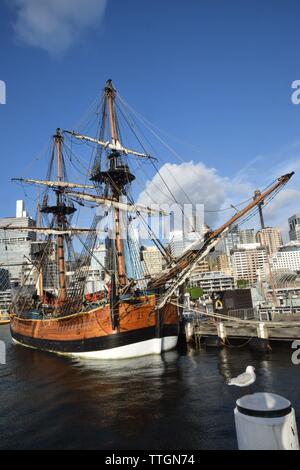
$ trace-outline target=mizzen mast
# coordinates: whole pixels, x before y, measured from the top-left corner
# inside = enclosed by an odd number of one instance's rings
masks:
[[[42,263],[39,263],[38,270],[38,280],[37,284],[38,290],[38,295],[42,303],[43,303],[44,299],[44,289],[43,274]],[[41,209],[40,190],[38,193],[37,216],[37,226],[39,227],[41,226],[41,222],[42,216]]]

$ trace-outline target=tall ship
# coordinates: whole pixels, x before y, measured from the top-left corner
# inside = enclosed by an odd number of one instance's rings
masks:
[[[215,230],[209,230],[177,258],[173,256],[149,226],[147,217],[166,217],[166,213],[158,208],[143,206],[135,202],[133,187],[136,177],[134,170],[142,164],[152,162],[156,159],[146,151],[134,150],[122,144],[118,116],[117,93],[110,79],[103,90],[97,134],[93,137],[77,132],[57,129],[53,137],[46,179],[14,178],[23,183],[36,185],[41,193],[39,198],[37,226],[29,229],[37,235],[31,269],[24,276],[22,287],[14,297],[10,313],[11,321],[11,334],[14,341],[25,346],[62,354],[103,359],[118,359],[161,353],[175,348],[178,340],[180,318],[186,284],[191,272],[215,247],[226,233],[239,221],[243,221],[256,211],[262,203],[266,204],[288,181],[293,173],[279,177],[275,182],[240,209],[226,222]],[[148,231],[151,239],[164,258],[164,266],[160,273],[153,275],[147,271],[138,237],[131,234],[135,219],[140,219]],[[85,144],[93,149],[88,172],[82,165],[83,182],[69,181],[67,166],[70,161],[81,165],[81,160],[72,153],[72,148],[77,142],[79,150]],[[87,293],[86,286],[92,261],[100,263],[104,274],[103,289]],[[86,228],[78,228],[76,210],[83,208],[88,212],[87,218],[93,222]],[[105,234],[105,259],[99,260],[96,255],[100,232]],[[8,229],[21,231],[22,227],[13,226]]]

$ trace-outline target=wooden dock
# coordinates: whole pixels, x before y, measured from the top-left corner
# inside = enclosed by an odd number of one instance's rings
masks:
[[[266,328],[269,340],[281,340],[290,341],[294,339],[300,339],[300,326],[290,325],[288,326],[283,324],[282,326],[272,325],[264,321],[265,330]],[[257,325],[253,325],[249,324],[245,325],[241,325],[231,321],[226,321],[224,325],[226,332],[226,336],[229,338],[240,338],[244,339],[247,338],[258,337],[257,329]],[[201,337],[218,335],[217,323],[212,321],[198,323],[195,326],[194,334]]]
[[[220,346],[228,344],[249,344],[259,349],[268,349],[273,341],[291,342],[300,338],[300,320],[291,318],[261,321],[254,318],[248,319],[237,318],[214,313],[210,313],[194,308],[190,308],[194,313],[192,320],[186,323],[185,328],[186,337],[187,341],[194,341],[197,346],[203,343],[212,346]]]

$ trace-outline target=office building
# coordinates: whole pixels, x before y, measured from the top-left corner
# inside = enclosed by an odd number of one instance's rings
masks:
[[[237,247],[240,243],[240,236],[238,226],[235,226],[224,236],[222,244],[224,248],[224,250],[227,256],[230,256],[230,254],[232,250],[237,248]]]
[[[255,283],[257,279],[258,270],[264,269],[264,267],[267,262],[267,258],[268,256],[266,248],[261,246],[257,242],[252,244],[247,244],[239,245],[236,249],[231,251],[231,265],[234,277],[238,280],[243,280],[247,281],[251,284]]]
[[[23,201],[17,201],[16,208],[16,217],[8,217],[0,219],[0,265],[8,269],[11,283],[16,285],[21,283],[22,273],[22,265],[31,261],[31,243],[36,240],[36,234],[30,231],[30,227],[35,227],[35,221],[29,217],[25,209]],[[28,228],[28,231],[19,230],[10,230],[10,227],[18,227],[26,229]]]
[[[181,230],[177,230],[170,233],[170,240],[169,247],[171,255],[176,258],[184,253],[191,245],[199,243],[199,246],[204,238],[200,232],[189,232],[185,233]]]
[[[142,254],[142,258],[145,264],[146,275],[152,275],[150,276],[160,273],[162,270],[162,266],[163,262],[162,255],[158,248],[154,246],[151,246],[147,247],[142,247],[141,254]]]
[[[297,213],[288,219],[289,227],[289,237],[290,241],[296,241],[300,242],[300,213]]]
[[[209,293],[221,291],[230,289],[234,289],[235,285],[234,278],[223,273],[218,271],[212,271],[210,272],[193,274],[190,279],[190,285],[200,287],[203,289],[204,294],[209,294]]]
[[[252,228],[248,228],[250,229],[245,229],[239,230],[239,244],[249,244],[256,243],[255,232],[256,231]]]
[[[105,271],[106,255],[106,248],[104,244],[99,244],[94,251],[89,270],[87,278],[86,287],[86,293],[93,293],[105,290],[105,281],[106,275]]]
[[[217,256],[217,271],[220,271],[229,276],[233,275],[232,274],[232,270],[230,261],[230,257],[225,253],[219,253]]]
[[[266,227],[257,232],[256,237],[258,243],[262,246],[266,247],[268,252],[270,255],[278,251],[279,247],[283,245],[281,230],[277,228]]]
[[[300,271],[300,243],[293,241],[279,248],[278,252],[274,253],[271,259],[272,269],[275,270],[284,269],[297,272]]]

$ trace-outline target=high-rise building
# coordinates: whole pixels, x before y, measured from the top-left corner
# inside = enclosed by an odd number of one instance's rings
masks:
[[[207,255],[204,260],[197,263],[193,270],[193,276],[197,276],[199,274],[206,272],[220,272],[220,271],[229,276],[233,275],[232,274],[229,257],[224,253],[220,251],[216,251]]]
[[[230,262],[230,257],[225,253],[219,253],[217,256],[217,271],[220,271],[229,276],[233,275],[232,274],[232,270]]]
[[[105,289],[105,268],[106,248],[104,244],[99,244],[94,251],[90,266],[86,284],[86,293],[93,293],[101,291]]]
[[[207,259],[205,259],[201,261],[197,263],[197,264],[194,268],[191,275],[194,276],[194,275],[197,276],[197,275],[205,272],[209,272],[210,270],[209,261],[208,263]]]
[[[148,247],[144,247],[141,251],[146,270],[146,274],[153,275],[160,273],[162,270],[162,255],[158,248],[154,246],[150,246]]]
[[[281,230],[277,228],[266,227],[257,232],[256,237],[258,243],[262,246],[266,247],[268,251],[268,254],[272,254],[278,251],[279,247],[283,245]]]
[[[238,229],[238,226],[234,226],[225,236],[223,240],[223,244],[225,252],[229,257],[232,250],[237,248],[238,245],[256,243],[255,230],[251,228],[243,229]]]
[[[257,243],[252,244],[244,244],[239,246],[234,250],[232,250],[231,257],[231,264],[233,272],[235,279],[240,280],[245,280],[251,283],[255,283],[256,282],[258,270],[263,269],[267,261],[268,254],[266,248],[261,246]]]
[[[232,250],[237,248],[237,247],[240,243],[240,236],[238,226],[235,226],[224,236],[223,241],[224,250],[228,257],[230,254]]]
[[[288,219],[289,227],[289,235],[290,241],[299,241],[300,243],[300,215],[298,212]]]
[[[220,252],[218,251],[213,251],[206,256],[205,260],[207,261],[209,269],[207,270],[212,271],[218,271],[218,257]]]
[[[255,230],[252,228],[248,228],[250,229],[245,229],[239,230],[239,244],[249,244],[256,243],[255,234]]]
[[[16,218],[20,219],[23,218],[27,218],[28,216],[27,211],[25,209],[25,204],[23,200],[17,200],[16,203]]]
[[[30,263],[31,257],[31,243],[36,240],[36,233],[30,231],[30,227],[35,227],[35,221],[29,217],[25,209],[23,201],[17,201],[16,208],[16,217],[8,217],[0,219],[0,265],[4,267],[9,271],[11,283],[18,284],[21,282],[22,274],[22,268],[24,263]],[[27,231],[10,230],[10,227],[18,227],[28,229]]]
[[[175,258],[181,255],[193,244],[198,242],[200,243],[203,238],[201,232],[189,232],[185,233],[181,230],[177,230],[170,233],[170,241],[169,246],[171,254]]]
[[[300,243],[293,241],[279,248],[278,252],[273,254],[271,261],[272,267],[273,270],[284,269],[294,271],[300,271]]]

